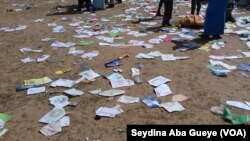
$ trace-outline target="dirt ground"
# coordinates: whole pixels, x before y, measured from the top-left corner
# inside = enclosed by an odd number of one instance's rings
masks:
[[[85,60],[78,56],[68,55],[68,48],[53,50],[50,44],[53,42],[41,42],[40,40],[47,37],[56,38],[57,41],[79,43],[79,39],[73,38],[75,28],[68,25],[71,21],[61,21],[61,17],[79,17],[82,19],[88,18],[88,14],[61,14],[46,16],[47,13],[60,4],[60,1],[16,0],[0,0],[0,27],[9,26],[28,25],[28,28],[23,32],[12,32],[8,33],[0,32],[0,72],[1,76],[0,87],[0,111],[8,114],[12,116],[12,120],[5,124],[5,128],[9,130],[0,140],[7,141],[42,141],[46,140],[75,141],[83,140],[87,137],[104,141],[122,141],[126,140],[126,128],[127,124],[229,124],[219,116],[211,113],[210,108],[217,105],[224,104],[226,100],[231,100],[250,101],[249,96],[250,87],[249,85],[250,79],[241,77],[238,71],[231,72],[228,76],[223,78],[212,75],[206,67],[208,63],[209,55],[237,55],[237,50],[248,51],[245,42],[240,41],[238,35],[234,34],[222,35],[226,43],[225,47],[219,50],[213,50],[206,52],[199,49],[185,52],[178,52],[173,50],[175,44],[170,42],[165,43],[163,42],[151,49],[147,49],[139,47],[132,47],[125,49],[94,45],[86,47],[76,45],[77,49],[82,49],[86,52],[94,50],[100,50],[100,55],[91,60]],[[79,65],[72,65],[76,61],[88,64],[89,67],[100,73],[112,72],[112,68],[105,68],[104,63],[120,56],[128,53],[130,57],[123,60],[123,64],[119,68],[124,69],[122,74],[125,78],[132,79],[130,68],[136,67],[136,62],[143,62],[145,66],[141,73],[145,83],[129,87],[122,87],[121,89],[126,90],[127,95],[139,97],[141,98],[146,95],[155,96],[153,87],[148,84],[147,81],[159,75],[166,77],[172,80],[168,84],[173,92],[173,95],[162,97],[160,98],[162,102],[171,101],[172,96],[176,94],[183,94],[189,97],[189,99],[181,103],[186,109],[180,112],[169,113],[162,108],[149,109],[143,103],[129,104],[124,105],[120,103],[124,112],[113,118],[102,118],[99,120],[95,120],[95,111],[101,106],[111,107],[119,104],[116,97],[112,100],[108,100],[104,97],[91,95],[87,93],[90,90],[100,88],[104,90],[112,89],[107,79],[100,77],[94,82],[90,84],[86,84],[80,83],[74,87],[85,92],[81,97],[81,102],[75,107],[65,107],[65,110],[70,113],[70,126],[62,128],[62,132],[51,137],[46,137],[38,131],[45,125],[37,122],[42,116],[52,109],[53,106],[49,104],[48,98],[59,94],[40,94],[29,96],[26,95],[26,91],[16,92],[14,88],[25,80],[47,76],[54,80],[56,80],[61,77],[68,79],[75,80],[79,78],[78,73],[82,71]],[[24,64],[20,60],[28,56],[37,57],[42,54],[34,53],[23,54],[18,50],[23,47],[38,48],[43,49],[45,54],[64,59],[66,62],[50,63],[46,62],[40,63],[33,62]],[[145,53],[158,50],[164,53],[173,53],[178,56],[190,56],[189,60],[179,60],[172,62],[163,62],[160,57],[152,60],[138,59],[134,56],[140,52]],[[118,5],[112,9],[97,11],[97,15],[101,17],[109,17],[122,13],[126,9],[132,6],[128,4]],[[11,7],[13,3],[23,4],[28,3],[33,4],[30,10],[25,10],[18,12],[7,12],[7,9]],[[55,22],[59,25],[64,25],[66,32],[61,34],[52,33],[52,28],[48,27],[47,23]],[[73,67],[73,71],[66,73],[61,76],[55,74],[56,69],[57,70],[68,66]],[[109,24],[120,23],[124,23],[137,30],[142,27],[139,25],[134,25],[128,22],[122,22],[121,18],[116,18]],[[150,33],[148,37],[140,37],[135,39],[146,41],[158,35],[164,34],[163,31]],[[250,59],[245,59],[226,60],[225,63],[236,65],[241,62],[246,62],[250,63]],[[232,108],[234,114],[249,114],[249,112],[240,109]],[[50,88],[47,83],[46,88],[50,91],[63,91],[67,88]],[[122,33],[121,36],[125,37],[124,41],[128,41],[135,38]],[[186,12],[184,7],[177,13],[173,13],[174,17],[182,13]],[[46,19],[41,23],[34,23],[35,20],[41,18]],[[66,3],[68,5],[77,4],[77,0]],[[89,39],[82,39],[97,41],[93,36]],[[161,18],[157,18],[157,22],[161,23]],[[124,132],[118,132],[117,129],[124,130]]]

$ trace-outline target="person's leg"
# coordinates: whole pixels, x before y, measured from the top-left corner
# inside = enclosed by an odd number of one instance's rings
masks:
[[[83,6],[83,0],[78,0],[78,7],[77,11],[81,11],[81,10]]]
[[[228,21],[235,22],[237,21],[233,18],[232,13],[234,5],[233,3],[229,3],[226,10],[226,23]]]
[[[157,16],[162,16],[160,12],[161,10],[161,8],[164,2],[164,0],[160,0],[158,9],[156,15]]]
[[[87,11],[91,11],[90,10],[91,1],[89,0],[85,0],[85,5],[87,9]]]
[[[171,26],[171,24],[169,22],[172,16],[173,2],[173,0],[165,0],[164,2],[164,6],[165,10],[164,11],[164,15],[162,23],[162,26],[169,25],[167,26]]]
[[[110,0],[110,5],[109,3],[108,8],[110,8],[114,7],[115,2],[113,1],[115,0]]]
[[[197,14],[198,16],[201,8],[201,0],[196,0],[197,8],[197,12],[196,10]]]
[[[196,8],[196,0],[192,0],[191,3],[191,13],[193,16]]]

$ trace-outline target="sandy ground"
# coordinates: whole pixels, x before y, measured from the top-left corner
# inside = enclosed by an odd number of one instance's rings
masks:
[[[68,55],[68,49],[61,49],[53,50],[50,46],[51,42],[40,42],[41,39],[47,37],[53,37],[60,41],[64,42],[68,41],[72,42],[79,43],[78,39],[72,37],[75,33],[73,27],[68,26],[69,21],[61,21],[61,17],[77,17],[86,18],[88,14],[71,14],[46,16],[46,12],[50,11],[59,4],[59,2],[49,3],[48,1],[28,0],[6,0],[0,2],[0,27],[7,26],[15,26],[21,24],[28,25],[28,28],[23,32],[14,32],[6,33],[0,32],[0,70],[1,77],[0,86],[0,112],[4,112],[10,114],[13,119],[4,126],[10,130],[0,140],[7,141],[29,141],[58,140],[62,141],[71,140],[84,140],[88,137],[105,141],[122,141],[126,140],[126,128],[127,124],[229,124],[217,115],[213,115],[210,111],[211,106],[219,105],[227,100],[249,100],[249,79],[241,77],[237,71],[233,71],[228,77],[222,78],[212,75],[206,67],[210,54],[217,55],[233,55],[237,54],[236,50],[247,50],[245,43],[239,40],[238,36],[233,34],[222,36],[226,43],[226,47],[219,50],[213,50],[206,52],[199,50],[184,52],[173,51],[174,43],[162,43],[151,49],[147,49],[139,47],[132,47],[126,49],[107,47],[101,47],[97,45],[93,45],[88,47],[76,46],[78,49],[82,49],[86,52],[94,50],[100,50],[100,55],[92,60],[88,61],[81,58]],[[76,61],[88,64],[89,67],[101,73],[112,72],[112,68],[105,68],[103,64],[108,61],[120,56],[128,53],[130,57],[123,60],[123,64],[119,68],[123,69],[122,75],[126,78],[131,79],[131,68],[136,66],[135,62],[144,62],[145,68],[141,71],[143,79],[147,81],[159,75],[161,75],[171,79],[173,81],[168,83],[174,94],[184,94],[190,98],[181,104],[186,108],[181,112],[169,113],[162,108],[150,109],[141,103],[122,105],[123,113],[114,118],[102,118],[99,120],[95,120],[95,110],[102,106],[112,107],[118,104],[117,97],[109,101],[104,97],[91,95],[87,93],[80,97],[82,101],[75,107],[66,107],[65,110],[70,113],[71,122],[69,127],[63,128],[62,132],[52,137],[46,137],[38,132],[44,125],[37,121],[52,108],[47,99],[57,94],[39,94],[31,96],[27,96],[25,91],[19,92],[15,92],[15,87],[23,82],[23,80],[43,77],[47,76],[55,80],[61,76],[55,75],[56,70],[69,66],[73,67],[73,71],[67,73],[62,75],[63,78],[75,80],[79,78],[78,73],[82,71],[79,65],[71,64]],[[27,55],[20,53],[19,49],[24,47],[37,48],[43,49],[45,54],[64,59],[66,62],[50,63],[46,62],[40,63],[30,63],[24,64],[19,60],[28,56],[39,57],[38,53],[30,53]],[[157,50],[166,53],[173,53],[182,56],[188,55],[191,59],[172,62],[163,62],[160,57],[152,60],[136,59],[135,55],[141,52],[146,53]],[[123,87],[127,95],[141,97],[148,95],[155,96],[152,85],[151,87],[147,82],[130,87]],[[74,87],[85,92],[89,90],[100,88],[107,90],[111,88],[108,80],[100,77],[96,81],[90,84],[79,84]],[[121,13],[130,6],[126,4],[124,5],[119,5],[112,9],[96,12],[101,17],[109,17],[113,15]],[[24,10],[20,12],[7,12],[13,3],[30,3],[34,4],[30,10]],[[46,25],[51,22],[55,22],[60,25],[64,25],[67,31],[62,34],[53,34],[51,28]],[[164,32],[149,33],[149,36],[135,39],[147,40],[158,35],[164,34]],[[237,59],[224,62],[236,65],[241,62],[249,62],[249,59]],[[237,114],[250,114],[243,110],[232,108],[233,112]],[[66,88],[50,88],[46,84],[48,91],[62,91]],[[172,96],[160,97],[163,102],[171,101]],[[135,37],[130,37],[125,34],[121,34],[126,42]],[[46,20],[41,23],[34,23],[34,19],[43,18]],[[109,24],[122,23],[121,18],[115,20]],[[129,25],[137,30],[141,28],[140,25]],[[76,1],[72,1],[66,5],[76,4]],[[94,37],[87,40],[97,41]],[[118,133],[117,128],[125,131]],[[161,18],[157,18],[157,22],[161,23]],[[172,13],[175,16],[181,13]]]

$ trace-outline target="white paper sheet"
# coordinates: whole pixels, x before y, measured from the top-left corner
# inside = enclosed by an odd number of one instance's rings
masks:
[[[219,60],[232,59],[239,59],[244,57],[241,55],[227,56],[221,56],[215,55],[211,55],[208,57],[215,60]]]
[[[89,38],[90,36],[89,35],[81,34],[79,35],[75,35],[72,37],[80,39]]]
[[[57,107],[54,108],[49,112],[42,117],[39,121],[39,122],[44,123],[49,123],[47,124],[55,122],[62,118],[64,116],[65,116],[66,113],[64,109],[62,108],[55,108]]]
[[[225,45],[226,44],[222,41],[216,41],[212,44],[211,48],[218,50],[219,49],[223,48]]]
[[[76,89],[74,88],[66,90],[63,92],[69,95],[75,96],[79,96],[84,94],[84,92]]]
[[[44,38],[40,40],[43,42],[45,42],[56,39],[54,38]]]
[[[161,54],[161,57],[163,61],[172,61],[176,60],[173,54]]]
[[[250,102],[246,101],[245,102],[250,108]]]
[[[148,81],[149,84],[156,87],[157,86],[158,86],[167,82],[171,81],[171,80],[162,76],[158,76]]]
[[[48,136],[52,136],[62,131],[62,129],[60,123],[61,122],[53,122],[55,123],[48,124],[43,127],[40,131],[43,135]]]
[[[175,56],[175,59],[178,60],[185,60],[190,58],[187,56]]]
[[[132,76],[133,77],[139,75],[140,75],[140,70],[136,68],[131,68]]]
[[[240,52],[246,57],[250,57],[250,52]]]
[[[210,64],[215,66],[216,65],[220,65],[227,69],[232,70],[236,69],[236,66],[231,66],[225,63],[224,63],[221,61],[209,60]]]
[[[102,36],[96,36],[97,39],[108,43],[112,43],[110,44],[114,43],[114,38]]]
[[[113,81],[124,80],[124,78],[121,74],[117,73],[113,73],[107,77],[110,81]]]
[[[52,85],[49,86],[54,87],[68,87],[69,88],[73,86],[74,84],[75,86],[75,81],[64,79],[59,79],[57,80],[50,84]]]
[[[101,107],[96,110],[96,115],[106,117],[114,117],[118,114],[122,112],[120,108],[115,107],[109,108],[105,107]]]
[[[46,61],[50,56],[51,55],[47,55],[45,54],[43,55],[38,58],[37,57],[37,61],[38,63]]]
[[[131,86],[135,85],[134,81],[129,79],[123,79],[125,80],[111,81],[110,80],[112,88],[118,88],[127,86]]]
[[[44,21],[43,17],[42,19],[38,19],[34,20],[35,23],[42,22]]]
[[[101,93],[102,91],[102,89],[100,87],[99,89],[93,90],[89,90],[88,93],[95,95]]]
[[[65,43],[56,41],[52,43],[51,46],[51,47],[58,48],[68,48],[76,45],[76,43],[68,42]]]
[[[127,91],[122,90],[118,90],[112,89],[110,90],[104,91],[99,93],[99,95],[104,96],[111,97],[123,94]]]
[[[246,43],[249,49],[250,49],[250,41],[249,41]]]
[[[4,127],[5,122],[0,119],[0,129],[3,129]]]
[[[153,59],[153,58],[161,56],[161,52],[159,51],[152,51],[146,54],[142,53],[137,54],[136,57],[137,58],[142,58],[149,59]]]
[[[162,39],[161,39],[155,38],[157,39],[150,39],[148,42],[152,44],[155,44],[156,45],[161,43],[162,41]]]
[[[18,25],[16,29],[15,27],[15,31],[19,31],[24,30],[28,27],[24,25]]]
[[[45,92],[45,89],[47,88],[43,87],[38,87],[36,88],[29,88],[27,91],[27,95],[32,95]]]
[[[62,26],[55,26],[53,29],[53,33],[61,33],[65,32],[65,28]]]
[[[90,60],[99,55],[100,54],[99,51],[96,50],[91,52],[85,53],[81,56],[81,58],[85,58]]]
[[[180,103],[176,102],[165,102],[167,103],[162,103],[159,105],[168,111],[168,112],[183,111],[185,109]]]
[[[100,76],[100,75],[96,73],[92,70],[90,69],[91,70],[87,70],[80,73],[78,74],[85,78],[89,80],[95,79],[96,78]]]
[[[172,92],[169,87],[169,86],[165,84],[161,84],[161,85],[157,87],[154,89],[156,93],[157,97],[166,96],[172,94]]]
[[[250,107],[245,103],[238,101],[226,101],[226,104],[231,106],[243,109],[248,110],[250,110]]]
[[[49,98],[50,104],[54,105],[56,108],[62,108],[70,104],[68,100],[68,97],[63,95],[58,95],[60,96],[56,96]]]
[[[127,104],[128,103],[135,103],[139,102],[139,98],[130,96],[122,95],[124,96],[122,96],[116,101]]]
[[[131,41],[127,42],[133,46],[143,46],[144,42],[144,41],[130,40]]]
[[[149,48],[153,48],[155,46],[151,44],[145,44],[145,43],[141,46],[148,49]]]
[[[84,53],[84,50],[78,50],[74,47],[71,47],[69,50],[68,54],[74,55],[75,56],[80,55]]]
[[[21,48],[20,51],[21,52],[23,53],[30,52],[40,53],[44,51],[42,50],[37,49],[25,48]]]
[[[9,130],[7,129],[2,129],[4,130],[0,130],[0,137],[1,137],[5,134],[7,134],[5,133]]]
[[[69,116],[65,116],[59,120],[61,127],[66,127],[70,125],[70,117]]]
[[[34,62],[36,60],[30,57],[28,57],[24,59],[22,59],[20,60],[24,63]]]

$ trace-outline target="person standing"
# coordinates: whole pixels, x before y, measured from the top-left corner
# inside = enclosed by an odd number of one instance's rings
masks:
[[[200,37],[207,38],[210,36],[212,36],[217,39],[221,38],[220,35],[223,34],[224,34],[225,21],[225,17],[228,1],[229,0],[209,0],[208,6],[206,12],[204,27],[204,34],[200,35],[202,36]]]
[[[201,0],[192,0],[191,3],[191,14],[194,15],[196,9],[196,15],[200,15],[199,14],[201,7]]]
[[[83,3],[86,7],[88,12],[89,10],[90,12],[90,9],[91,1],[89,0],[78,0],[78,9],[76,10],[81,11],[82,7],[83,9]]]
[[[172,17],[173,4],[173,0],[164,0],[164,6],[165,10],[164,8],[164,14],[162,22],[162,25],[163,27],[167,25],[167,26],[171,26],[170,22],[169,22]]]
[[[114,0],[110,0],[110,2],[107,8],[113,8],[115,5],[115,1]]]
[[[157,16],[162,16],[160,12],[161,12],[161,8],[164,2],[164,0],[160,0],[158,8],[156,15]]]
[[[103,9],[101,10],[105,9],[105,0],[93,0],[93,5],[95,9]]]
[[[229,0],[226,12],[226,22],[228,22],[229,21],[235,23],[233,22],[237,22],[236,21],[232,15],[232,12],[234,8],[235,2],[235,0]]]

